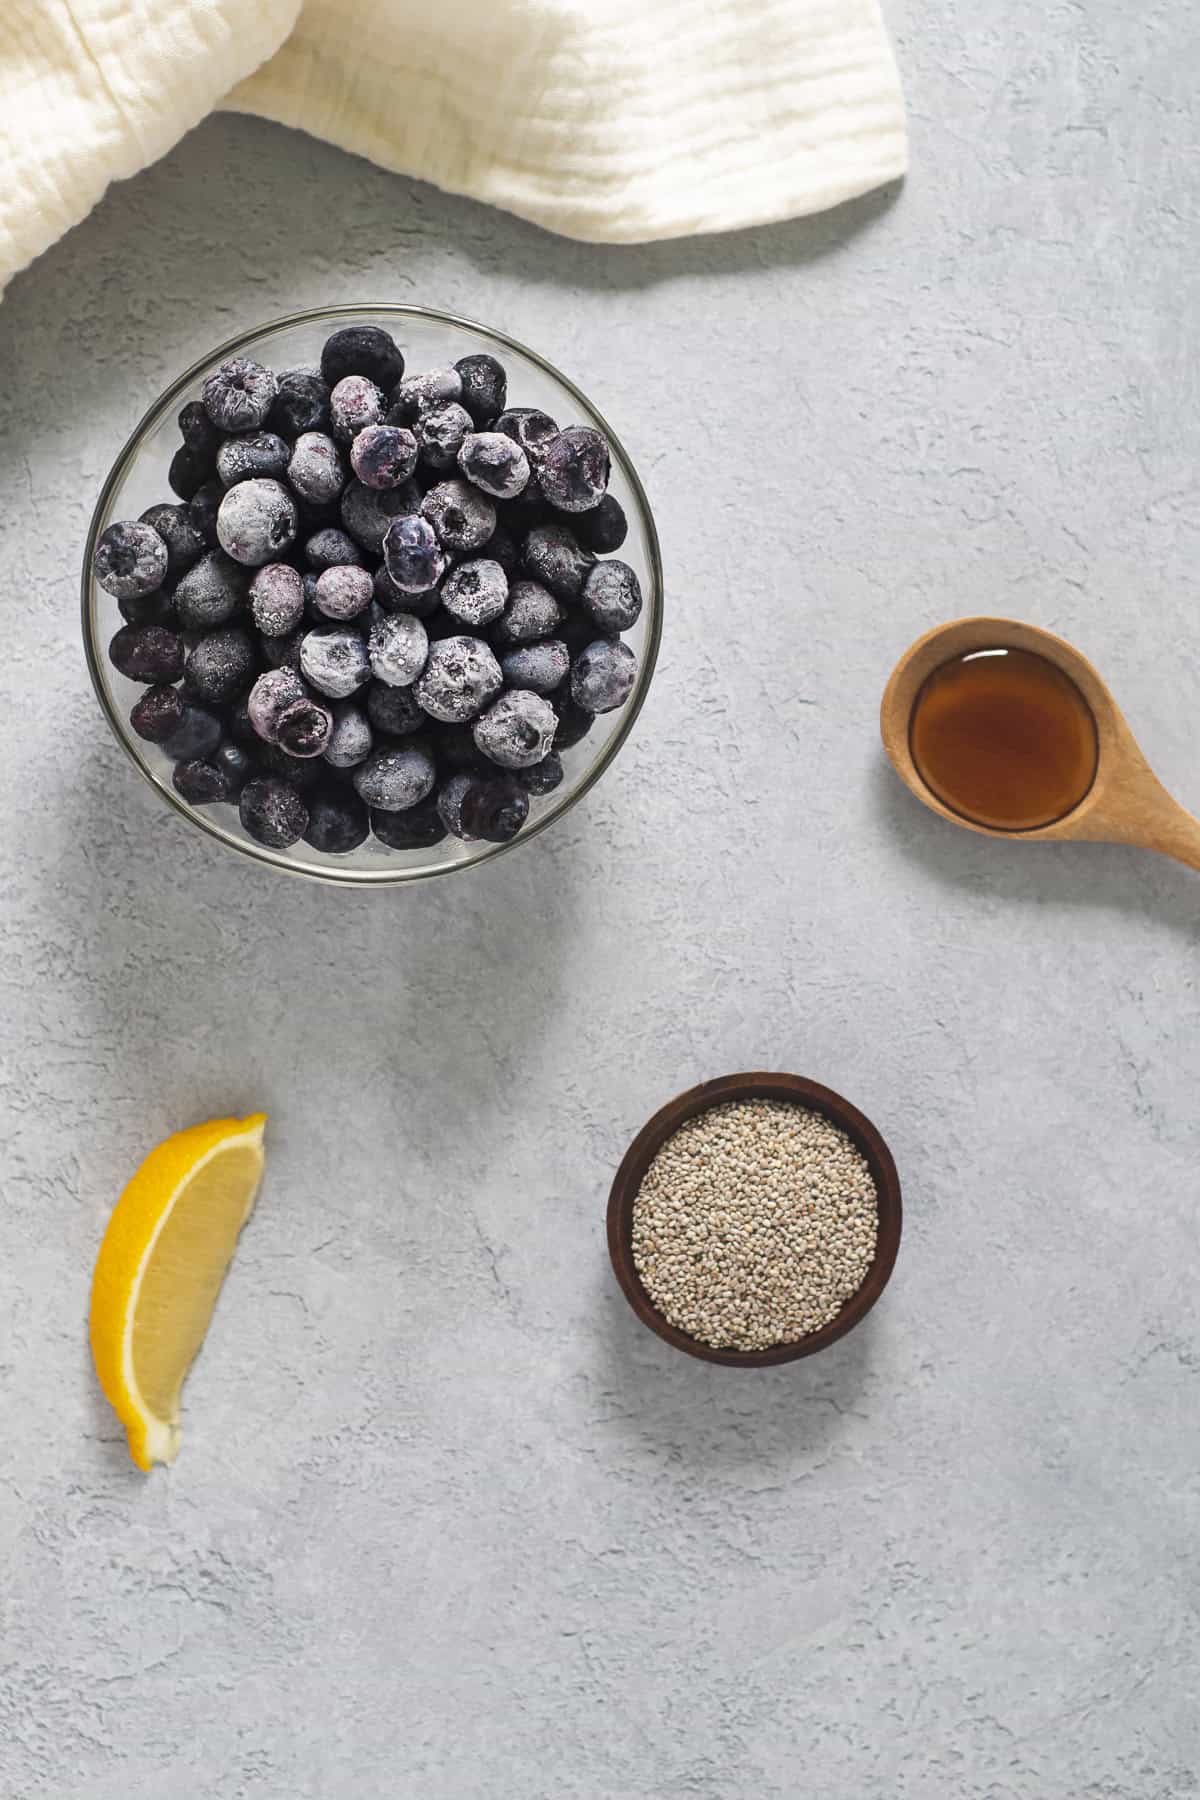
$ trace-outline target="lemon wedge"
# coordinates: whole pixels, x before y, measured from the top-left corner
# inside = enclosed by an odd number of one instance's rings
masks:
[[[180,1395],[185,1377],[201,1345],[240,1231],[254,1204],[263,1171],[265,1114],[240,1119],[216,1119],[178,1132],[152,1150],[123,1191],[110,1218],[95,1264],[90,1305],[90,1340],[95,1367],[105,1394],[126,1429],[131,1456],[141,1470],[173,1461],[180,1445]]]

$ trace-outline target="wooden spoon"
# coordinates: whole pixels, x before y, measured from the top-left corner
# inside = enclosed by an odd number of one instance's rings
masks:
[[[1200,822],[1178,804],[1157,779],[1104,681],[1095,669],[1070,643],[1034,626],[1001,618],[974,617],[948,623],[925,634],[904,653],[888,681],[881,705],[881,731],[885,749],[900,778],[927,807],[956,824],[985,835],[1022,839],[1107,841],[1141,846],[1165,854],[1193,869],[1200,869]],[[1098,758],[1093,784],[1071,812],[1051,823],[1023,831],[1000,830],[978,823],[950,809],[931,790],[916,767],[910,745],[910,722],[923,683],[938,667],[972,652],[1000,648],[1031,651],[1055,664],[1076,684],[1092,713],[1098,739]]]

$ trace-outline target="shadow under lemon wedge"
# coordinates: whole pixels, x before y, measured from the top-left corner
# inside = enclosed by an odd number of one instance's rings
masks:
[[[104,1392],[126,1429],[131,1456],[140,1469],[174,1461],[181,1440],[179,1393],[201,1344],[241,1229],[253,1207],[263,1171],[265,1114],[239,1119],[216,1119],[178,1132],[152,1150],[123,1191],[112,1214],[96,1260],[90,1306],[90,1341],[97,1373]]]

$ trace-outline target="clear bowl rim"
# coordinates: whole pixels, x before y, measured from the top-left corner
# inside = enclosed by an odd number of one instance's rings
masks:
[[[446,876],[477,867],[536,838],[565,815],[595,786],[625,744],[641,711],[655,670],[662,635],[663,577],[659,539],[652,509],[637,470],[617,434],[588,395],[553,363],[513,335],[460,314],[416,304],[390,301],[321,306],[283,315],[239,333],[195,360],[146,407],[117,455],[101,487],[87,530],[81,576],[81,619],[84,650],[91,683],[102,712],[123,753],[145,781],[185,819],[225,847],[277,872],[308,880],[350,887],[389,887]],[[166,410],[211,367],[273,333],[326,320],[398,317],[411,317],[460,328],[525,357],[556,381],[598,422],[637,502],[645,538],[651,578],[646,608],[647,632],[634,691],[623,707],[619,724],[571,793],[526,826],[508,843],[473,846],[469,858],[421,868],[365,870],[338,866],[332,857],[326,867],[292,862],[268,848],[235,836],[160,780],[133,751],[126,722],[111,702],[92,616],[92,566],[95,544],[113,495],[127,471],[153,421]]]

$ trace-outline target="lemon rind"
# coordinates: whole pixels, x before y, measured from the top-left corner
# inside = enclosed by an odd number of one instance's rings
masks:
[[[120,1353],[118,1365],[121,1393],[107,1395],[126,1431],[131,1456],[138,1467],[147,1472],[157,1463],[169,1466],[177,1456],[182,1438],[178,1404],[171,1419],[162,1419],[143,1399],[134,1371],[133,1336],[138,1303],[143,1281],[159,1240],[184,1190],[213,1159],[238,1146],[249,1146],[258,1152],[258,1172],[237,1225],[239,1234],[257,1201],[264,1167],[263,1142],[267,1115],[258,1112],[238,1122],[245,1128],[218,1139],[182,1173],[145,1244],[126,1292],[125,1303],[120,1319]]]

